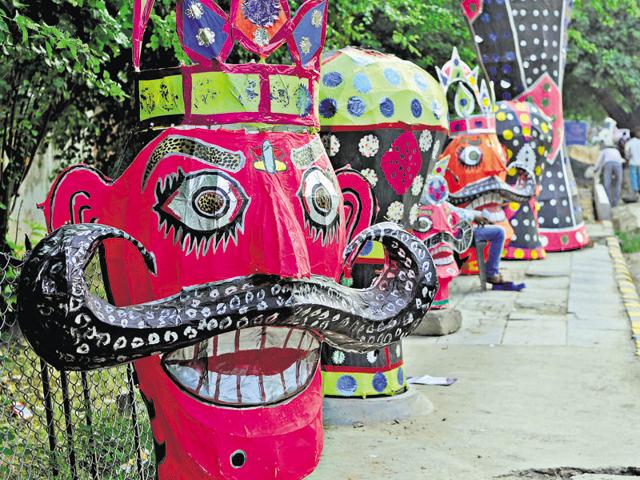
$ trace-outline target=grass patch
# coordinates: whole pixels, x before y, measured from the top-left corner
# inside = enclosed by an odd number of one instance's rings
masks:
[[[621,244],[621,248],[622,252],[628,254],[633,253],[640,252],[640,232],[631,233],[629,232],[616,232],[616,236],[617,236]]]

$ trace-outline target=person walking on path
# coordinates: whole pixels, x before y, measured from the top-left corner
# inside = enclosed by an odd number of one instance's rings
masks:
[[[596,175],[603,173],[603,184],[609,200],[612,207],[617,206],[620,198],[622,183],[622,176],[624,159],[616,146],[610,145],[605,145],[601,151],[595,169]]]
[[[631,187],[632,191],[636,194],[640,192],[640,127],[634,131],[633,136],[625,145],[625,155],[629,163],[629,171]]]

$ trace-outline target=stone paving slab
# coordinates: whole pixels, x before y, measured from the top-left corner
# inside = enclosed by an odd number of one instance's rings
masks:
[[[630,295],[625,308],[619,288],[610,251],[603,243],[596,246],[575,252],[551,253],[545,261],[503,263],[504,270],[514,279],[522,278],[528,285],[522,293],[482,291],[476,277],[459,277],[451,285],[451,302],[464,314],[460,332],[440,338],[410,337],[404,341],[407,375],[457,376],[458,382],[450,387],[413,387],[430,399],[435,409],[431,415],[399,423],[366,424],[361,428],[344,427],[327,429],[325,453],[311,480],[337,479],[368,480],[392,478],[442,480],[486,480],[494,478],[558,478],[554,476],[519,476],[514,473],[574,466],[581,472],[611,472],[610,468],[640,465],[640,417],[636,411],[640,394],[640,359],[636,358],[627,312],[639,299]],[[591,475],[582,480],[601,480]],[[640,336],[640,316],[636,328]]]

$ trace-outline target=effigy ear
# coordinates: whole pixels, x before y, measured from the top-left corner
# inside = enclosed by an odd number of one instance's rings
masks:
[[[43,211],[48,230],[52,231],[66,224],[89,223],[95,222],[98,218],[98,214],[104,195],[111,184],[111,180],[101,174],[98,170],[83,164],[79,164],[66,169],[57,177],[46,198],[39,206]]]
[[[347,234],[347,241],[349,242],[365,229],[374,224],[378,211],[377,201],[372,187],[368,180],[359,172],[349,167],[346,167],[335,172],[344,198],[344,204]]]

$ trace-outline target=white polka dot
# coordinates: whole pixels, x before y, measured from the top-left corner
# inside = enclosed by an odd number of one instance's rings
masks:
[[[524,24],[520,24],[519,27],[518,27],[521,32],[525,30],[525,26]]]
[[[548,178],[551,178],[552,176],[552,172],[550,171],[548,171],[545,173]]]
[[[530,241],[531,238],[529,234],[525,234],[525,241]]]
[[[565,216],[565,221],[568,223],[572,222],[571,221],[571,219],[568,215],[566,218]]]
[[[527,219],[523,220],[523,222],[524,226],[528,226],[530,225],[530,221]]]
[[[544,217],[539,217],[539,224],[542,224],[540,225],[544,224],[545,220]]]
[[[541,243],[543,247],[546,247],[548,243],[548,238],[543,236],[543,237],[540,238]]]
[[[563,201],[561,202],[563,206],[566,206],[564,207],[568,206],[568,202],[565,198],[565,200],[561,200]]]
[[[549,190],[551,191],[555,191],[555,185],[551,184],[548,187]]]
[[[513,227],[517,227],[519,224],[518,220],[515,218],[513,218],[510,223]]]
[[[555,199],[551,199],[549,203],[550,203],[551,206],[556,206],[557,202],[557,200]]]
[[[553,223],[557,225],[558,223],[559,225],[559,220],[556,216],[554,219],[553,217]]]
[[[529,208],[526,204],[525,206],[523,206],[522,210],[524,213],[528,213],[529,212]]]
[[[557,172],[557,177],[559,178],[563,178],[563,173],[560,171]]]
[[[559,189],[562,193],[563,192],[566,190],[564,185],[560,185]]]

